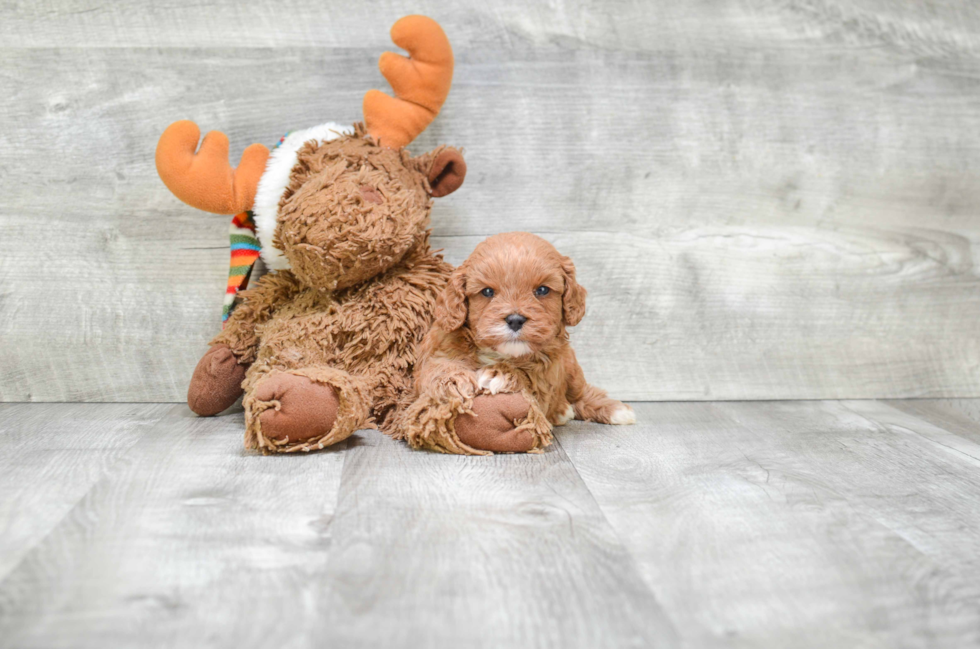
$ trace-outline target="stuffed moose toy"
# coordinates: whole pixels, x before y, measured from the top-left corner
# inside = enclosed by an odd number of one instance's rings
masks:
[[[253,220],[262,259],[270,272],[239,294],[241,301],[196,367],[188,392],[188,406],[199,415],[214,415],[228,408],[244,393],[246,447],[269,453],[318,449],[342,440],[359,428],[375,426],[392,435],[395,409],[410,383],[416,348],[431,325],[436,300],[453,268],[429,247],[431,197],[442,197],[461,187],[467,167],[459,151],[446,146],[414,158],[404,149],[436,116],[450,89],[454,62],[450,43],[437,23],[421,15],[399,19],[390,32],[394,43],[408,51],[411,58],[385,52],[378,65],[396,93],[395,98],[372,89],[363,101],[364,123],[346,127],[330,123],[288,134],[272,153],[257,143],[246,148],[236,170],[228,162],[228,138],[219,132],[208,133],[196,154],[200,131],[192,121],[178,121],[166,129],[157,144],[156,163],[160,177],[175,196],[191,206],[214,213],[236,215],[232,228],[247,229]],[[232,235],[232,272],[239,252],[249,253],[249,245],[237,251]],[[232,299],[237,287],[228,279]]]
[[[375,427],[416,447],[456,453],[478,451],[408,433],[399,423],[408,411],[417,349],[432,324],[438,301],[454,269],[429,247],[431,198],[447,195],[462,186],[467,168],[459,150],[446,146],[414,158],[404,148],[433,121],[449,92],[454,62],[451,46],[439,24],[424,16],[406,16],[392,26],[391,37],[411,58],[385,52],[378,64],[397,97],[371,90],[363,100],[364,122],[348,126],[329,123],[288,134],[271,153],[259,143],[247,147],[236,170],[229,165],[227,136],[219,132],[208,133],[195,153],[201,132],[192,121],[178,121],[166,129],[157,145],[156,164],[161,179],[177,198],[198,209],[233,216],[231,266],[225,305],[225,325],[195,369],[188,391],[188,406],[200,416],[218,415],[244,394],[246,447],[268,453],[307,451],[338,443],[360,428]],[[502,416],[466,419],[485,435],[512,433],[522,422]],[[252,264],[259,255],[270,271],[246,290]]]

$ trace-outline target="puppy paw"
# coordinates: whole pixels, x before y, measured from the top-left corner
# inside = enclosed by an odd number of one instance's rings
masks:
[[[604,424],[619,425],[630,425],[636,422],[635,413],[631,407],[613,399],[604,398],[597,402],[578,401],[575,405],[576,416],[581,419]]]
[[[562,426],[566,424],[575,417],[575,412],[574,407],[570,404],[566,404],[566,408],[557,416],[553,422],[557,426]]]
[[[519,428],[516,424],[528,416],[530,406],[521,394],[480,395],[475,398],[472,406],[473,414],[468,413],[459,415],[455,423],[456,434],[462,442],[475,449],[497,452],[527,452],[535,447],[535,436],[533,431],[526,428]]]
[[[608,423],[614,425],[631,425],[636,423],[636,418],[635,413],[632,408],[624,404],[623,404],[610,415]]]
[[[441,377],[438,383],[446,392],[446,396],[452,398],[454,397],[464,401],[468,401],[478,394],[480,390],[476,373],[471,371],[466,370],[451,373],[449,376]]]
[[[518,387],[510,375],[489,367],[480,369],[477,373],[477,382],[479,390],[483,391],[492,395],[505,392],[514,392]]]

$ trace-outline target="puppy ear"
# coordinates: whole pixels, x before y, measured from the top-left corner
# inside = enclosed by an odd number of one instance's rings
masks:
[[[585,315],[586,291],[576,280],[576,269],[570,257],[562,257],[561,266],[564,277],[564,289],[562,297],[562,304],[564,321],[567,326],[576,326]]]
[[[465,290],[466,275],[462,265],[452,273],[446,287],[437,300],[435,311],[435,324],[448,333],[462,327],[466,320],[468,314]]]

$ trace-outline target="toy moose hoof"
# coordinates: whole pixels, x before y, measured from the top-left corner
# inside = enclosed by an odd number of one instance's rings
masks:
[[[473,414],[466,413],[458,415],[455,425],[456,434],[462,442],[476,449],[497,452],[527,452],[536,446],[534,432],[515,423],[527,418],[530,408],[528,403],[521,394],[510,394],[481,395],[474,398],[472,406]]]
[[[255,388],[255,398],[262,402],[273,402],[277,405],[261,412],[258,417],[262,432],[265,437],[279,441],[286,440],[293,443],[326,436],[334,426],[339,408],[339,399],[331,386],[315,382],[304,376],[286,373],[277,373],[264,378]],[[325,444],[336,443],[339,439],[325,440]]]
[[[211,347],[198,363],[190,383],[187,400],[191,410],[201,416],[210,416],[218,414],[231,406],[243,393],[242,383],[245,377],[247,367],[240,364],[228,345],[218,344]]]

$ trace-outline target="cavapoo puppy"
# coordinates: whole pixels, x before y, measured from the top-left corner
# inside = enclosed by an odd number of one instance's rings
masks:
[[[632,424],[636,420],[632,409],[586,381],[568,339],[567,328],[578,324],[585,312],[586,291],[576,282],[574,264],[547,241],[533,234],[519,232],[494,235],[478,245],[471,256],[454,272],[436,306],[435,323],[423,341],[415,367],[414,388],[401,412],[400,434],[413,446],[452,453],[473,454],[535,451],[551,443],[551,426],[564,424],[573,418],[609,424]]]

